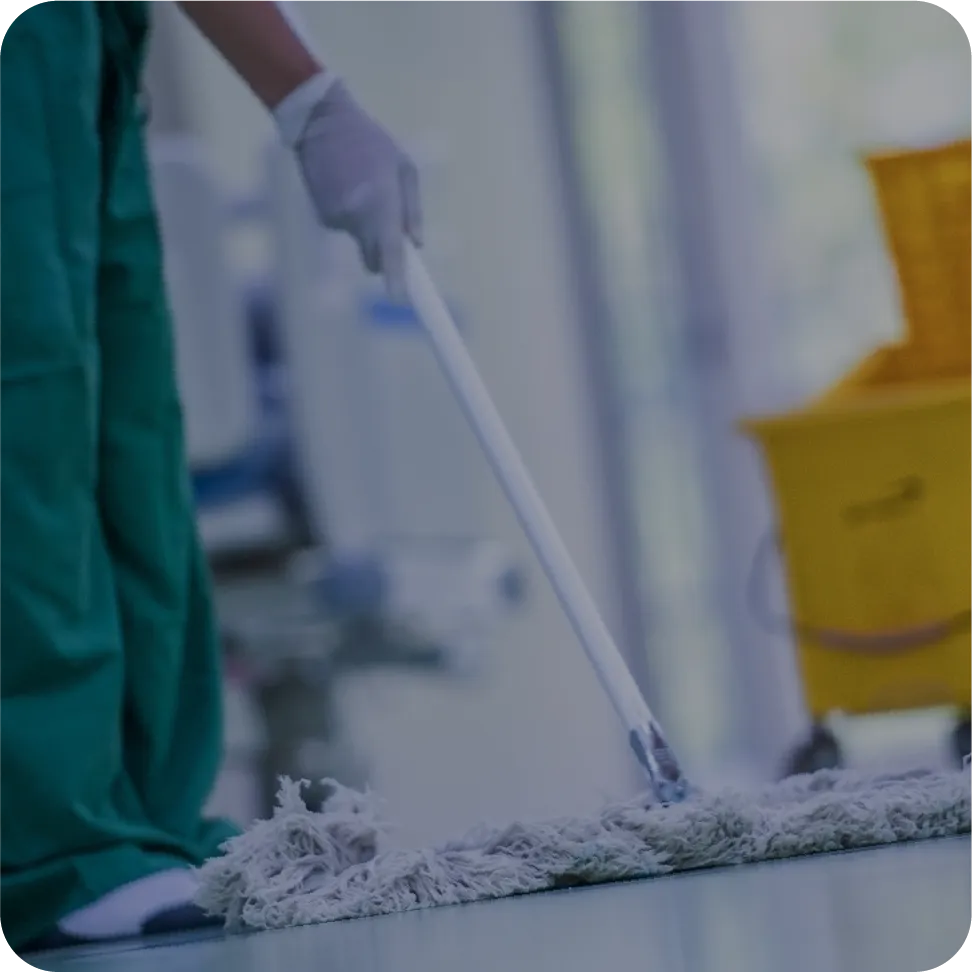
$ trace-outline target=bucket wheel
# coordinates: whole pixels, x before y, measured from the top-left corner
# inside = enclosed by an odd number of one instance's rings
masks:
[[[815,723],[807,739],[792,750],[786,759],[783,776],[787,777],[799,775],[811,774],[824,769],[839,769],[843,764],[843,755],[837,739],[832,731],[820,723]]]
[[[971,714],[968,710],[961,714],[952,731],[950,740],[952,756],[958,765],[963,766],[967,757],[971,754],[971,737],[973,733],[971,729]]]

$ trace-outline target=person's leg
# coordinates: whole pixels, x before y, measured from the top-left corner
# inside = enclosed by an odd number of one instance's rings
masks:
[[[100,184],[100,30],[93,3],[51,3],[30,8],[5,34],[0,62],[0,185],[2,189],[0,321],[2,325],[2,438],[0,523],[3,563],[0,614],[0,731],[2,786],[0,910],[5,937],[15,949],[52,926],[60,916],[145,873],[191,859],[180,842],[124,806],[122,711],[125,669],[114,581],[100,526],[94,488],[97,479],[99,371],[94,315]]]
[[[222,683],[220,645],[213,615],[208,567],[199,542],[187,463],[175,366],[174,338],[165,293],[161,246],[136,98],[123,84],[108,113],[114,157],[110,161],[101,226],[98,289],[97,336],[101,366],[98,499],[102,528],[110,558],[125,657],[123,758],[130,798],[154,825],[194,846],[200,856],[212,856],[231,831],[225,823],[203,821],[201,811],[215,780],[222,754]],[[126,4],[103,4],[105,18]]]
[[[166,608],[143,599],[147,622],[180,632],[147,645],[165,658],[134,664],[132,582],[120,575],[139,572],[138,560],[126,557],[126,530],[103,512],[119,490],[109,457],[119,448],[102,415],[104,357],[95,308],[107,298],[99,286],[99,240],[103,233],[101,115],[102,44],[98,5],[84,2],[40,4],[25,12],[6,33],[0,58],[0,250],[2,346],[2,444],[0,498],[3,568],[0,578],[0,771],[2,778],[0,917],[7,942],[17,950],[111,892],[153,874],[198,863],[215,849],[227,828],[203,826],[199,814],[215,759],[219,713],[215,648],[191,634],[209,624],[206,591],[196,579],[201,568],[197,552],[165,569],[182,571],[184,596],[159,595]],[[158,696],[189,690],[183,701],[153,702],[145,680],[155,674]],[[209,707],[199,722],[186,711],[193,704]],[[196,643],[195,665],[181,645]],[[192,753],[201,751],[201,763],[191,767]],[[143,480],[131,488],[150,494]],[[133,306],[130,327],[141,323]],[[159,507],[147,502],[147,519]]]
[[[164,290],[162,255],[135,96],[142,30],[132,19],[133,6],[107,3],[98,7],[106,35],[102,129],[104,183],[97,285],[96,331],[101,375],[99,422],[98,501],[101,527],[110,560],[123,645],[125,670],[122,716],[123,799],[131,814],[146,818],[164,833],[178,837],[198,861],[213,855],[232,831],[224,821],[205,821],[201,815],[219,766],[222,749],[222,686],[219,643],[213,617],[207,567],[198,539],[185,458],[172,331]],[[196,880],[184,869],[164,871],[117,889],[58,923],[62,931],[90,938],[194,926],[206,919],[191,903]]]

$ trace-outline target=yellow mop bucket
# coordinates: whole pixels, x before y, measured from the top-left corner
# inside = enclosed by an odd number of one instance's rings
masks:
[[[779,528],[790,598],[790,626],[795,634],[808,707],[815,721],[833,712],[868,713],[938,705],[969,706],[971,678],[970,602],[971,575],[971,432],[969,383],[945,382],[920,388],[859,389],[857,399],[850,388],[801,412],[746,423],[746,428],[761,442],[776,496]],[[882,372],[880,352],[871,360],[873,371]]]
[[[971,706],[971,405],[970,382],[971,304],[971,146],[969,139],[925,150],[887,153],[866,157],[900,284],[908,335],[903,343],[880,348],[807,408],[785,415],[747,422],[744,427],[760,441],[776,497],[782,550],[790,598],[789,626],[795,634],[808,705],[815,721],[832,712],[865,713],[939,705]]]

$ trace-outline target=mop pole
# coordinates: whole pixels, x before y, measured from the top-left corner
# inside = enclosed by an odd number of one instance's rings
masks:
[[[665,804],[683,800],[688,788],[677,761],[662,732],[612,638],[564,544],[486,388],[448,310],[415,248],[406,242],[406,280],[409,297],[426,330],[441,369],[468,420],[600,682],[628,734],[630,744],[647,775],[656,797]]]

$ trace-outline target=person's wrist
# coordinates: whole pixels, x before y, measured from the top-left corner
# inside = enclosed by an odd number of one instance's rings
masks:
[[[324,68],[297,86],[270,110],[282,141],[291,148],[296,147],[305,131],[312,115],[322,100],[339,80],[337,75]]]

